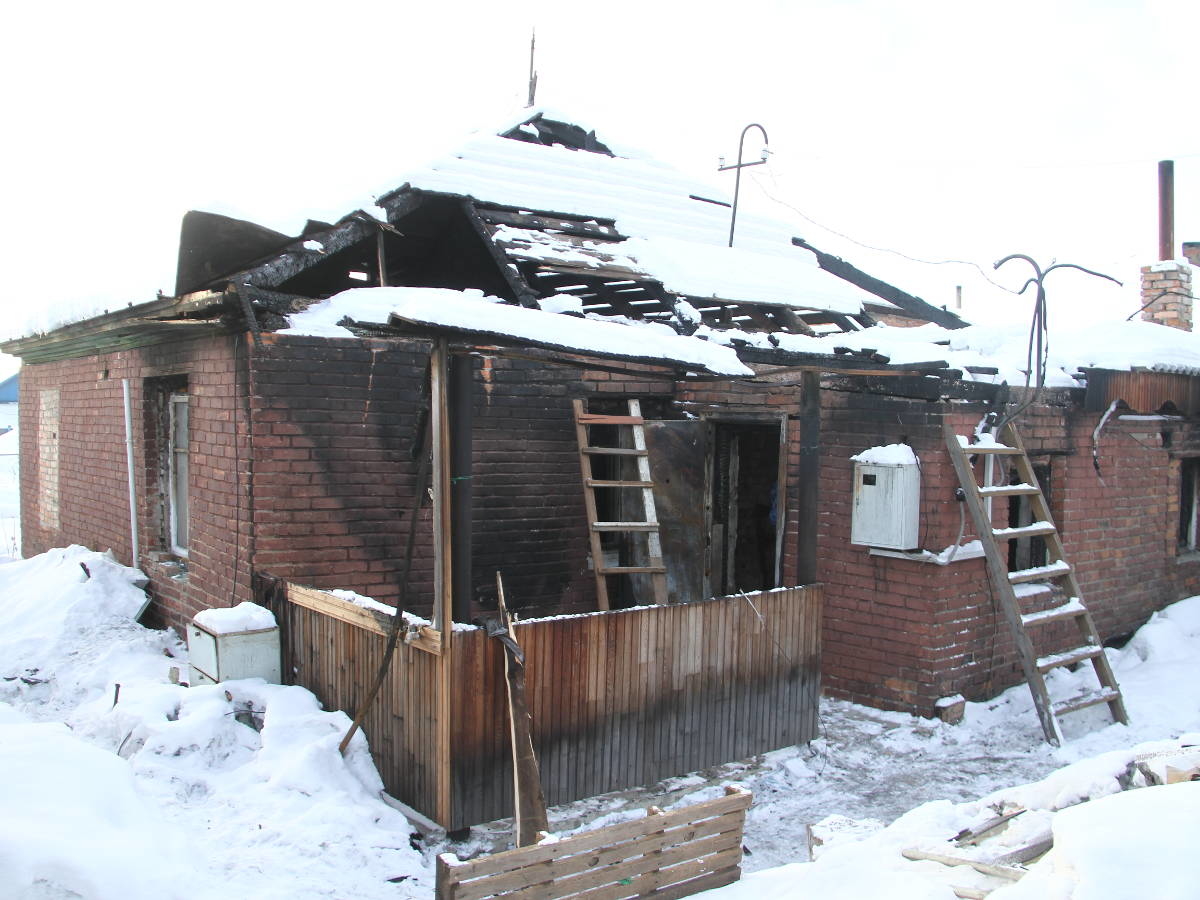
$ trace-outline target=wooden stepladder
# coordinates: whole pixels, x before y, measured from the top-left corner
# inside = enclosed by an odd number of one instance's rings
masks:
[[[664,605],[668,602],[666,571],[663,561],[660,534],[640,404],[637,399],[628,399],[628,415],[609,415],[588,413],[585,400],[575,398],[573,402],[593,566],[599,609],[610,609],[607,579],[608,575],[645,574],[650,575],[655,604]],[[639,521],[602,521],[598,519],[596,491],[601,490],[639,489],[644,517]],[[601,536],[606,533],[646,534],[647,552],[645,565],[608,565]],[[611,445],[594,443],[591,430],[592,426],[616,426],[618,434],[628,428],[629,442],[618,440]],[[619,478],[595,478],[594,462],[597,457],[616,458]],[[625,478],[625,460],[633,460],[636,465],[636,478]]]
[[[1063,741],[1058,716],[1106,702],[1114,721],[1128,723],[1122,696],[1071,566],[1065,559],[1062,542],[1028,456],[1013,423],[1005,423],[994,437],[990,434],[971,444],[948,425],[944,426],[947,446],[985,553],[988,571],[1002,612],[1012,632],[1046,740],[1057,746]],[[1087,661],[1093,666],[1100,686],[1063,702],[1051,702],[1044,677],[1051,670]],[[1024,537],[1042,537],[1047,551],[1046,565],[1011,572],[1000,544]],[[1050,624],[1073,621],[1079,641],[1068,649],[1039,656],[1031,635]],[[992,499],[1028,497],[1033,524],[1008,528],[994,528],[991,513]],[[1024,614],[1022,604],[1045,604],[1047,600],[1058,604],[1039,611]],[[1011,462],[1016,468],[1018,484],[1008,484],[1008,466],[996,462]],[[972,456],[980,461],[984,477],[977,481]]]

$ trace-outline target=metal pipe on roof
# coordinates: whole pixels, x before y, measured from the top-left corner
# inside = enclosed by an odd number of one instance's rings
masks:
[[[1173,160],[1163,160],[1158,163],[1159,197],[1159,260],[1170,260],[1174,258],[1174,183]]]
[[[722,158],[717,171],[736,170],[734,200],[733,198],[728,246],[732,247],[733,243],[740,189],[741,170],[746,167],[765,164],[768,159],[768,149],[769,141],[764,127],[757,123],[751,123],[744,128],[739,139],[738,163],[731,165],[725,165]],[[764,143],[761,159],[753,162],[743,162],[743,154],[744,140],[747,133],[751,128],[756,128],[761,132]]]

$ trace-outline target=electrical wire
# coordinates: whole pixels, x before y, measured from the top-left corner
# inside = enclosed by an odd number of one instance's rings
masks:
[[[867,250],[891,254],[915,263],[937,266],[952,265],[962,265],[972,268],[989,283],[1004,291],[1015,295],[1019,293],[993,279],[983,267],[973,261],[953,259],[936,260],[916,257],[894,249],[872,245],[858,240],[811,217],[792,204],[785,201],[771,193],[755,173],[751,173],[750,177],[759,187],[767,198],[789,210],[811,224]],[[777,189],[781,189],[773,174],[768,171]]]

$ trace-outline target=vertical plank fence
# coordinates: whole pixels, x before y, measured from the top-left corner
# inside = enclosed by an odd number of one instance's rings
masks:
[[[815,735],[820,675],[821,588],[815,585],[696,602],[517,622],[516,633],[527,659],[527,695],[546,799],[551,805],[634,786],[813,739]],[[448,674],[440,674],[438,658],[416,647],[399,646],[386,685],[363,726],[388,793],[451,829],[512,815],[511,755],[505,716],[502,648],[480,629],[455,630]],[[386,618],[319,591],[287,585],[288,600],[274,604],[284,639],[284,672],[315,693],[326,707],[355,711],[386,645]],[[439,736],[437,715],[444,690],[450,715],[448,738]],[[449,807],[438,801],[438,777],[449,777]],[[448,754],[439,755],[439,740],[449,740]],[[449,773],[439,771],[439,760],[449,757]]]

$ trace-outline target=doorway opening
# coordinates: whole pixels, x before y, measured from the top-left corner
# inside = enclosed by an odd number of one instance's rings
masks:
[[[779,424],[739,423],[714,421],[713,461],[711,477],[711,589],[716,595],[763,590],[778,586],[778,527],[782,506],[780,492],[781,430]]]

